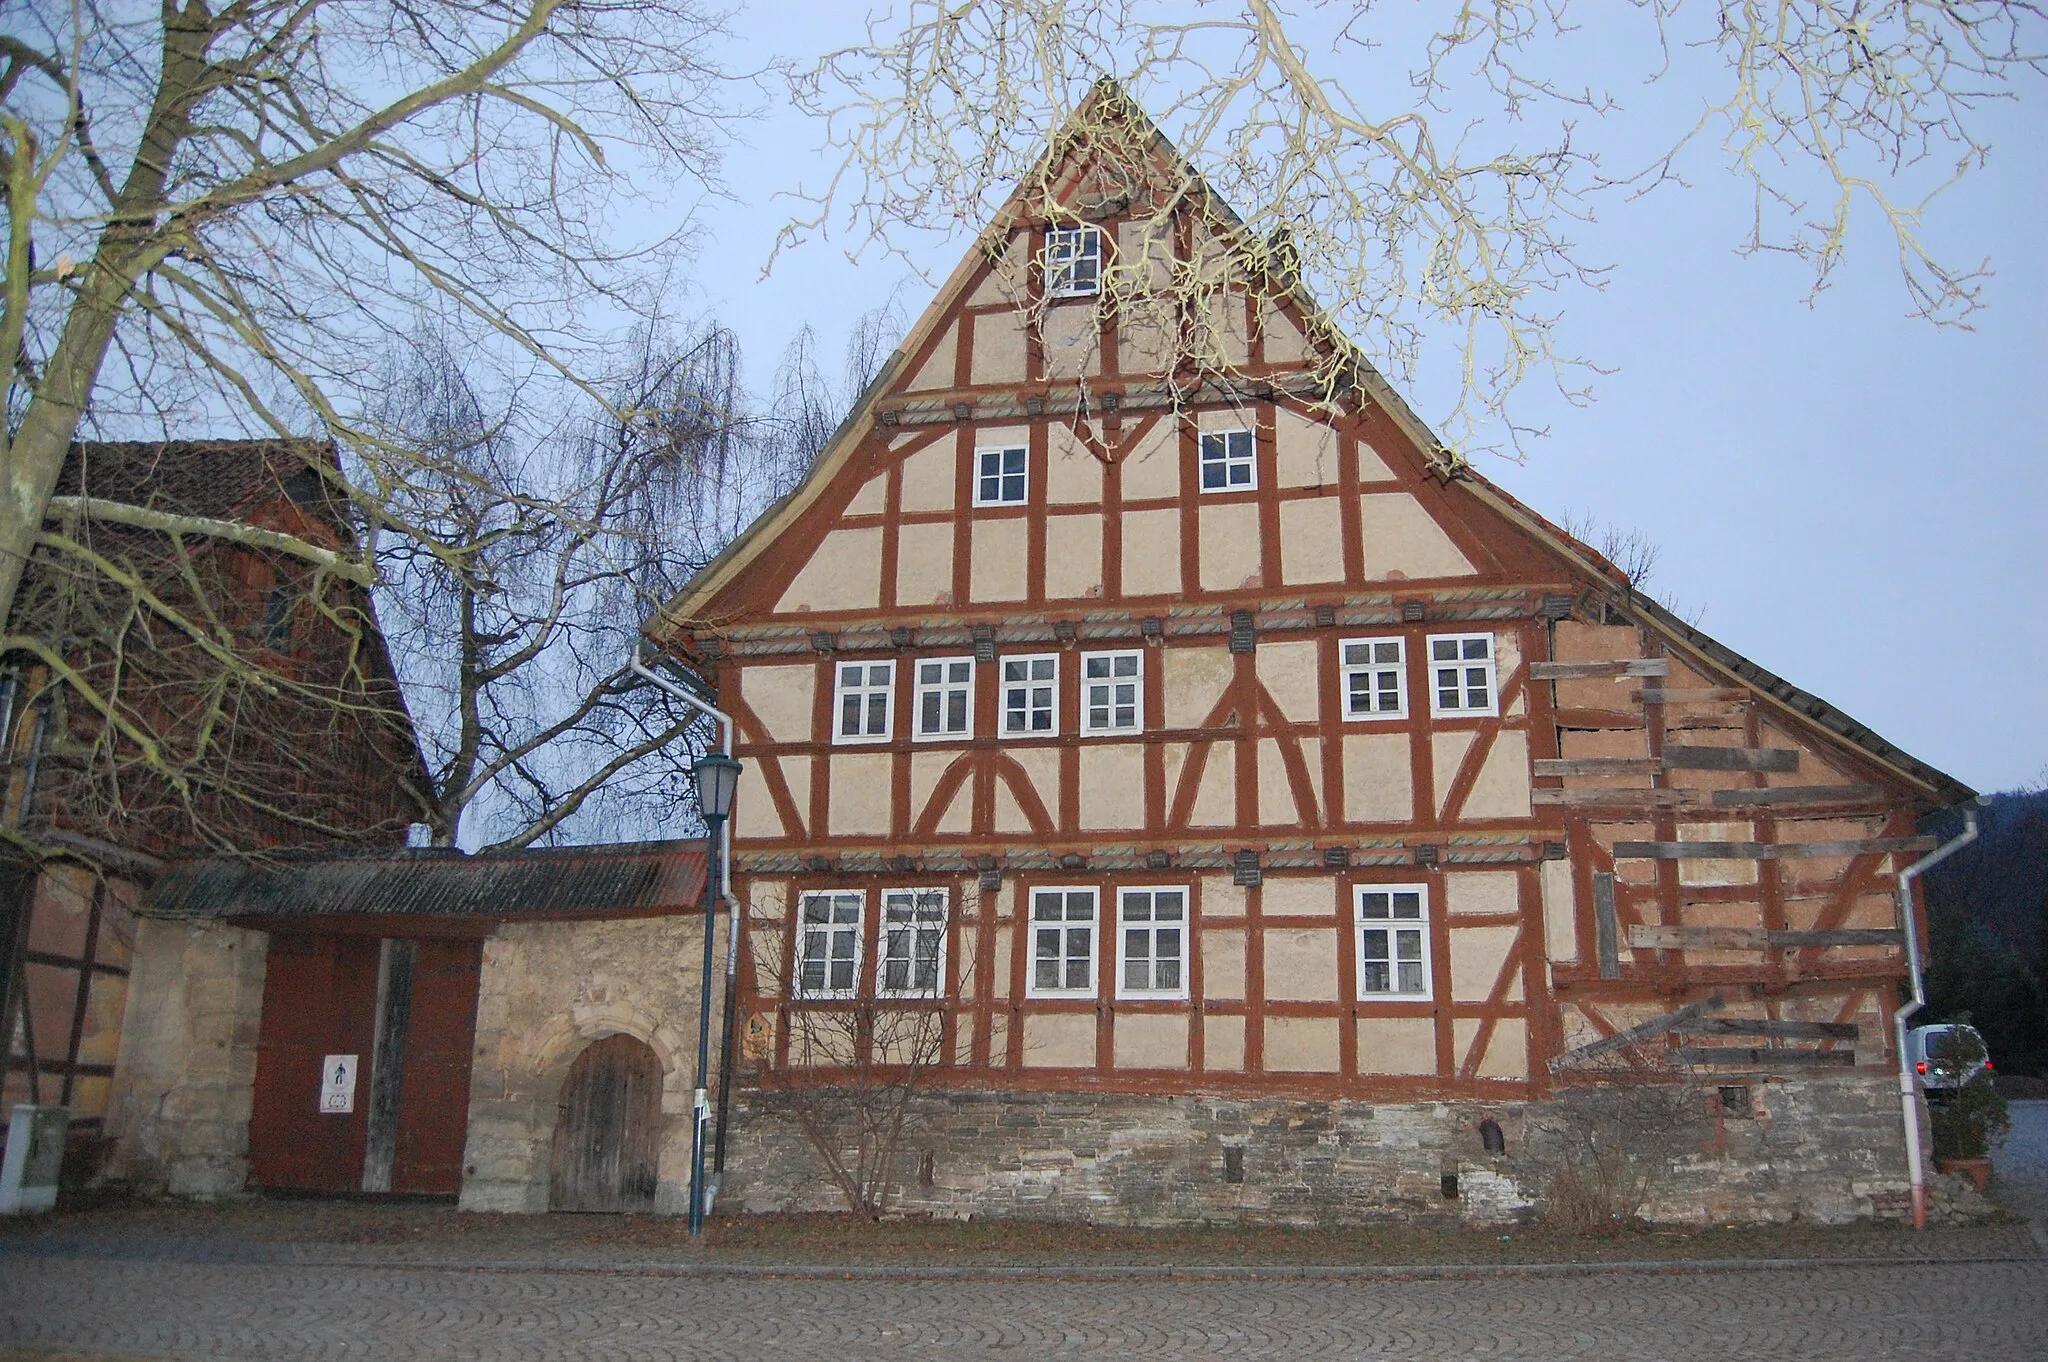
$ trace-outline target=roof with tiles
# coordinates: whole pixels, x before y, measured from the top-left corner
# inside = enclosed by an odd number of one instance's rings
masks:
[[[701,910],[707,859],[700,843],[671,841],[588,847],[524,849],[467,855],[451,849],[415,849],[375,855],[278,856],[261,861],[219,857],[179,863],[158,880],[142,911],[149,916],[187,920],[251,918],[315,918],[343,915],[485,919],[517,917],[595,918],[692,913]]]

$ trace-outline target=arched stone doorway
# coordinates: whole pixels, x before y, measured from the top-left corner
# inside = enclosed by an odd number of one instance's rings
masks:
[[[613,1035],[591,1043],[574,1061],[562,1086],[550,1160],[549,1209],[570,1212],[652,1212],[657,1182],[663,1072],[659,1058],[648,1044],[628,1035]]]

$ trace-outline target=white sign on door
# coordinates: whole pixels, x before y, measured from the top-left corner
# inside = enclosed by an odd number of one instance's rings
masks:
[[[358,1056],[353,1054],[324,1056],[319,1111],[323,1114],[352,1114],[357,1077]]]

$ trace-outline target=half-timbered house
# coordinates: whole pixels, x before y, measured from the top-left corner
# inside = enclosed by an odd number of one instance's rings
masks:
[[[1321,317],[1301,286],[1235,237],[1235,220],[1120,95],[1102,91],[956,269],[801,486],[775,505],[648,626],[652,637],[717,688],[746,766],[736,814],[734,880],[746,907],[747,1029],[727,1198],[763,1210],[829,1199],[788,1109],[793,1093],[903,1058],[809,1045],[804,1019],[871,999],[943,1002],[943,1048],[919,1075],[899,1204],[946,1214],[1038,1214],[1121,1220],[1364,1218],[1402,1210],[1501,1216],[1539,1198],[1579,1096],[1653,1080],[1696,1108],[1649,1214],[1863,1216],[1897,1209],[1907,1179],[1889,1028],[1908,976],[1894,876],[1925,847],[1915,820],[1971,792],[1635,593],[1613,565],[1457,461]],[[1148,314],[1106,304],[1104,273],[1149,251],[1229,260],[1212,295],[1165,291]],[[1157,185],[1184,191],[1162,219]]]

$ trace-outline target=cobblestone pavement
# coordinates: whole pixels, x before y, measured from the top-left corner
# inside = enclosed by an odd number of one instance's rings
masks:
[[[1701,1359],[2038,1359],[2048,1352],[2048,1261],[1936,1264],[1870,1264],[1555,1275],[1490,1273],[1449,1279],[1110,1280],[1048,1277],[860,1278],[692,1275],[673,1272],[95,1260],[19,1255],[0,1259],[0,1347],[201,1359],[683,1359],[1056,1358],[1179,1359],[1303,1357]]]

